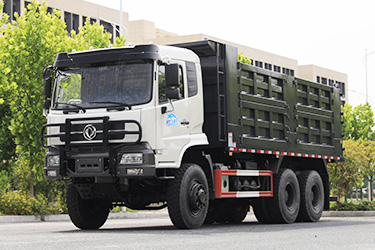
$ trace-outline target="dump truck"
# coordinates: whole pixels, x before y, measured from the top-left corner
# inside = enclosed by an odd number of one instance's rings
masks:
[[[81,229],[98,229],[104,224],[112,206],[123,206],[136,210],[153,210],[166,208],[175,227],[185,229],[200,228],[203,224],[220,223],[242,223],[251,206],[259,223],[292,223],[296,221],[318,221],[324,209],[328,209],[330,188],[327,163],[341,161],[343,152],[342,142],[340,89],[291,76],[238,62],[238,48],[212,40],[194,42],[162,46],[152,44],[57,54],[54,64],[43,71],[45,100],[43,106],[47,121],[41,132],[42,145],[48,149],[45,158],[44,175],[47,180],[67,180],[67,206],[69,215],[75,226]]]

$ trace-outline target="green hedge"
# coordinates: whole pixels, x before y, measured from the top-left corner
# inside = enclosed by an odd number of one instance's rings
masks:
[[[353,201],[349,201],[347,202],[342,202],[344,203],[336,202],[331,202],[330,205],[330,210],[343,211],[368,211],[375,210],[375,201],[364,201],[357,203],[351,202]]]
[[[0,214],[7,215],[40,215],[59,214],[67,212],[65,202],[58,200],[53,203],[49,203],[46,198],[42,195],[38,195],[35,197],[31,197],[24,192],[10,191],[3,194],[0,199]]]

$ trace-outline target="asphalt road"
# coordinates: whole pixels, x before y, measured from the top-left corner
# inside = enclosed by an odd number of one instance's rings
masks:
[[[147,218],[115,219],[109,220],[100,230],[90,231],[77,230],[71,222],[45,222],[0,224],[0,250],[7,249],[11,250],[18,249],[106,249],[193,249],[197,250],[214,249],[317,249],[352,249],[375,249],[375,217],[325,217],[316,223],[296,223],[289,225],[262,225],[258,223],[253,215],[249,214],[243,223],[239,225],[228,225],[218,224],[206,226],[196,230],[179,230],[174,228],[168,217],[164,216],[158,216]]]

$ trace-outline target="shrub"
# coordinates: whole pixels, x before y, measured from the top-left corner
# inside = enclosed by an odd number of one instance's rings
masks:
[[[375,210],[375,201],[363,201],[359,203],[355,203],[351,201],[347,201],[349,202],[341,202],[343,203],[337,202],[331,202],[330,205],[330,210],[345,211],[366,211]]]
[[[49,207],[46,199],[43,195],[39,195],[35,197],[30,197],[24,192],[12,191],[5,193],[1,196],[0,201],[0,211],[2,214],[13,215],[44,215],[50,213]]]

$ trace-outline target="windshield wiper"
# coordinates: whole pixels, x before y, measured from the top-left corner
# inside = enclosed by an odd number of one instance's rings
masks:
[[[102,104],[112,104],[116,105],[112,107],[107,107],[107,111],[113,110],[117,110],[121,111],[125,109],[126,108],[128,108],[128,110],[131,110],[132,108],[129,104],[120,102],[104,101],[103,102],[99,101],[94,101],[96,102],[89,102],[87,103]]]
[[[71,103],[62,103],[58,102],[54,104],[65,105],[71,106],[77,108],[78,108],[78,110],[82,110],[85,114],[86,112],[86,108],[83,107],[79,105]],[[65,110],[62,112],[65,114],[71,112],[77,112],[77,110]]]

